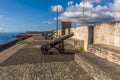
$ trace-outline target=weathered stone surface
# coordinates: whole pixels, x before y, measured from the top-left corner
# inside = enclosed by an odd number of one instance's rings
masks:
[[[90,53],[76,53],[75,56],[75,60],[77,64],[81,67],[90,75],[96,80],[120,80],[120,65],[119,65],[109,62],[106,60],[96,56],[94,54]]]
[[[8,49],[1,52],[0,53],[0,63],[7,59],[11,56],[17,52],[25,46],[27,45],[25,44],[15,44],[15,45],[9,48]],[[27,38],[29,39],[25,39],[30,42],[33,41],[33,38]]]
[[[79,40],[84,41],[84,47],[85,51],[87,51],[88,43],[88,35],[89,37],[88,30],[88,26],[79,26],[81,27],[71,28],[70,31],[71,32],[75,33],[74,34],[74,36],[72,38]],[[59,29],[59,32],[58,30],[60,36],[61,32]],[[67,29],[64,31],[68,31]]]
[[[40,38],[36,38],[41,36],[37,36],[39,35],[32,37],[35,39],[31,43],[27,45],[23,48],[10,57],[6,60],[0,64],[0,80],[91,80],[93,79],[89,76],[88,76],[86,72],[74,62],[74,55],[73,53],[69,53],[59,54],[47,55],[43,55],[38,47],[34,47],[45,43],[42,42],[44,41],[38,40]],[[37,39],[37,41],[35,40]]]
[[[81,26],[73,28],[70,29],[70,32],[74,32],[74,34],[73,38],[81,40],[84,40],[84,47],[87,52],[88,43],[90,39],[91,35],[92,35],[94,45],[95,44],[106,44],[120,47],[120,21],[116,21],[114,22],[107,22],[94,25],[93,34],[90,33],[89,26]],[[60,36],[61,32],[59,29],[59,34]],[[66,29],[65,31],[67,32],[68,30]]]
[[[88,76],[87,75],[85,71],[83,69],[76,65],[76,63],[72,61],[68,62],[51,62],[43,63],[27,64],[13,65],[5,66],[0,68],[0,80],[89,80],[92,79]]]
[[[81,40],[71,38],[66,40],[65,41],[65,42],[71,45],[72,45],[72,47],[76,50],[80,50],[80,48],[84,48],[84,42],[85,41]]]
[[[95,44],[93,45],[89,45],[88,50],[88,51],[96,55],[109,61],[120,65],[120,48],[118,47],[113,46],[109,45],[101,44]]]
[[[97,44],[107,44],[120,47],[120,21],[116,22],[111,22],[99,24],[95,25],[94,30],[94,43]]]

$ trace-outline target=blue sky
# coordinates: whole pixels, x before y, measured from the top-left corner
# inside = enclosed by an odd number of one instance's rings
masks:
[[[69,20],[74,22],[73,19],[76,21],[78,21],[77,23],[78,25],[79,19],[77,18],[75,18],[77,16],[76,12],[77,13],[81,15],[83,14],[77,12],[82,12],[77,10],[78,6],[75,4],[78,4],[80,8],[81,7],[80,2],[81,4],[81,0],[0,0],[0,31],[15,32],[34,31],[40,30],[38,31],[51,30],[55,29],[55,19],[54,19],[56,15],[55,11],[53,11],[53,8],[57,5],[59,4],[60,5],[62,9],[60,13],[59,11],[59,19],[63,21],[69,21]],[[90,5],[94,6],[89,8],[89,9],[96,8],[98,6],[98,8],[100,8],[100,10],[104,8],[109,11],[110,15],[103,15],[103,16],[107,16],[106,18],[110,17],[111,20],[114,20],[113,17],[109,16],[113,14],[113,10],[108,10],[107,8],[110,8],[108,5],[112,4],[113,6],[115,3],[115,1],[113,0],[87,0],[88,3],[85,4],[89,6]],[[69,15],[69,13],[74,15],[75,17],[74,17],[71,15]],[[89,12],[87,11],[88,7],[86,7],[86,12]],[[88,22],[86,21],[86,23],[92,23],[88,21]],[[64,15],[67,13],[68,13],[68,15]],[[95,16],[97,14],[96,12]],[[80,15],[79,18],[81,18]],[[120,0],[115,0],[118,1]],[[103,6],[108,6],[106,7]],[[94,23],[94,18],[93,21]],[[71,5],[70,3],[71,1]],[[99,6],[97,5],[101,5]],[[93,10],[92,12],[94,12]],[[102,15],[102,13],[100,14]]]

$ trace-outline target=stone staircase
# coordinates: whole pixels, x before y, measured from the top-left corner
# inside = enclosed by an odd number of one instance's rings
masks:
[[[90,44],[88,48],[88,52],[76,53],[75,56],[75,62],[81,67],[92,77],[96,80],[120,80],[120,50],[119,52],[120,48],[119,47],[109,46],[111,45],[95,44]]]

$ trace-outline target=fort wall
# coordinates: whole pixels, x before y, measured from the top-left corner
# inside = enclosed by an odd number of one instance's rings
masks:
[[[94,44],[107,44],[120,47],[120,21],[118,22],[112,22],[106,23],[98,24],[94,26]]]
[[[115,21],[117,22],[107,22],[99,24],[94,25],[93,28],[90,26],[82,26],[74,28],[72,28],[71,27],[70,32],[74,32],[74,36],[72,38],[80,40],[84,40],[84,49],[87,51],[88,44],[106,44],[114,46],[120,47],[120,21]],[[65,33],[66,33],[65,35],[69,34],[68,33],[68,29],[65,29]],[[59,34],[60,36],[61,32],[59,29]]]

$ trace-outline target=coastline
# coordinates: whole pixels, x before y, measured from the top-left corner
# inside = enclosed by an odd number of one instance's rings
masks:
[[[0,45],[10,42],[16,40],[16,35],[20,33],[18,32],[0,32]]]

